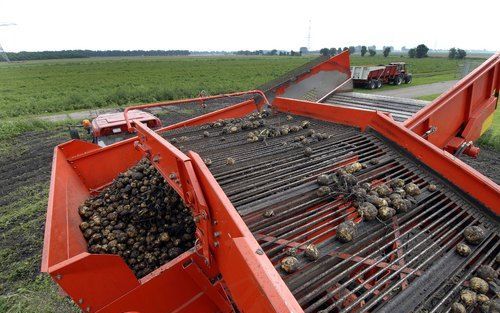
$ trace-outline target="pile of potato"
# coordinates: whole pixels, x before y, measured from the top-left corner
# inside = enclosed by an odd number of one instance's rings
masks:
[[[143,277],[162,265],[176,257],[194,245],[196,227],[190,209],[185,206],[182,200],[147,159],[143,159],[137,165],[122,173],[107,187],[97,195],[86,200],[78,209],[82,220],[80,228],[88,244],[88,252],[99,254],[115,254],[121,256],[138,277]]]

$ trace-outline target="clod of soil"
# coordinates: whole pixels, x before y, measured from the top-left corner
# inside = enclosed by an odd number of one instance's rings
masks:
[[[310,126],[310,122],[306,120],[302,121],[301,120],[300,126],[305,129],[309,127]]]
[[[482,227],[478,226],[469,226],[464,229],[463,234],[465,238],[465,239],[468,243],[476,245],[480,243],[485,237],[485,231]]]
[[[203,159],[204,162],[207,167],[209,167],[212,163],[211,159],[210,158],[207,158]]]
[[[304,256],[310,261],[314,261],[318,259],[320,255],[320,253],[317,247],[313,244],[308,244],[310,245],[307,245],[304,251]]]
[[[470,279],[470,288],[474,291],[478,293],[485,294],[487,293],[489,289],[489,285],[488,284],[484,279],[478,277],[474,277]]]
[[[281,260],[281,264],[280,265],[282,270],[289,274],[294,272],[298,269],[299,263],[296,257],[292,256],[287,256]]]
[[[433,192],[437,190],[437,186],[434,184],[429,184],[427,188],[429,190],[427,191]]]
[[[292,121],[293,120],[293,116],[289,115],[287,115],[286,118],[288,121]]]
[[[460,255],[461,256],[465,257],[471,254],[471,248],[466,244],[462,242],[461,242],[457,244],[455,249],[456,253]]]
[[[313,152],[312,148],[308,147],[307,146],[304,150],[304,154],[306,157],[310,157],[311,156]]]
[[[498,274],[491,266],[487,265],[481,265],[476,272],[477,276],[487,281],[488,282],[493,282],[498,276]]]
[[[85,201],[78,209],[82,220],[80,227],[88,244],[88,252],[99,254],[115,254],[121,256],[137,277],[142,277],[148,274],[160,266],[173,259],[194,245],[196,227],[189,208],[185,207],[181,199],[154,167],[147,160],[143,159],[135,166],[118,176],[112,183],[99,194]]]
[[[263,217],[268,218],[272,217],[273,215],[274,217],[274,211],[270,209],[266,210],[265,210],[263,214]]]
[[[295,247],[289,247],[284,250],[285,255],[290,256],[296,256],[297,254],[297,248]]]
[[[372,159],[371,159],[369,163],[373,165],[376,165],[380,163],[380,160],[376,158]]]
[[[461,291],[460,296],[461,301],[468,307],[473,305],[476,303],[477,299],[477,294],[474,292],[468,289],[465,289]]]
[[[388,220],[393,217],[396,213],[396,210],[390,207],[387,206],[383,206],[379,208],[378,213],[379,218],[384,221]]]
[[[362,169],[363,168],[361,163],[357,162],[355,162],[345,167],[345,171],[349,174],[352,174]]]
[[[378,212],[377,208],[371,203],[367,202],[363,202],[359,207],[358,212],[363,219],[366,220],[370,221],[376,219]]]
[[[357,230],[357,224],[350,220],[339,224],[337,228],[336,236],[337,240],[343,243],[346,243],[352,241],[356,234]]]
[[[451,311],[453,313],[466,313],[466,309],[465,309],[464,305],[458,302],[454,302],[451,306],[450,312]]]
[[[229,165],[234,165],[236,162],[234,158],[230,157],[229,156],[226,160],[226,164]]]
[[[415,184],[413,183],[408,183],[404,188],[405,191],[408,195],[413,196],[419,195],[421,192],[420,188]]]
[[[327,186],[321,186],[321,187],[317,189],[316,193],[318,197],[322,197],[327,195],[331,193],[331,189]]]
[[[329,175],[325,174],[322,174],[317,177],[317,181],[319,185],[326,186],[333,182],[332,181]]]

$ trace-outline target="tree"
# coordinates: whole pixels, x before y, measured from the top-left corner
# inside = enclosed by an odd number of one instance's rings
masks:
[[[269,50],[268,54],[273,56],[277,55],[277,51],[278,50],[274,49],[270,51]]]
[[[333,56],[337,54],[337,49],[335,48],[330,48],[329,51],[330,55]]]
[[[367,48],[366,46],[362,46],[361,49],[361,56],[364,57],[367,52]]]
[[[465,50],[461,49],[457,49],[457,53],[456,58],[459,59],[463,59],[465,58],[467,54]]]
[[[455,59],[455,58],[457,54],[457,49],[455,48],[451,48],[450,50],[449,48],[449,53],[448,58],[451,59]]]
[[[429,49],[426,45],[422,44],[421,44],[416,47],[416,58],[421,58],[428,57],[427,52],[428,54]]]
[[[416,54],[416,49],[414,48],[412,48],[408,50],[408,54],[410,58],[415,58]]]
[[[329,56],[331,54],[329,49],[327,48],[323,48],[320,50],[320,54],[324,56]]]
[[[353,46],[351,46],[347,49],[349,49],[349,52],[351,55],[355,53],[356,51],[355,47]]]
[[[372,49],[369,49],[369,52],[370,56],[375,56],[376,55],[376,51]]]
[[[344,51],[348,51],[350,49],[348,47],[344,47],[343,50]]]
[[[391,50],[391,48],[389,47],[385,47],[383,51],[384,58],[385,57],[386,57],[390,54]]]

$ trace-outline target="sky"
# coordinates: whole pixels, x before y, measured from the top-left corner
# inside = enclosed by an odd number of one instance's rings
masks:
[[[472,2],[449,0],[387,0],[377,1],[373,0],[315,1],[311,0],[293,1],[254,0],[250,1],[205,1],[183,0],[178,1],[126,0],[87,0],[83,1],[65,0],[0,0],[0,23],[15,23],[15,25],[0,27],[0,43],[7,52],[76,49],[107,50],[117,49],[122,50],[184,49],[194,51],[274,50],[289,50],[307,46],[312,50],[328,47],[359,45],[393,46],[397,48],[404,46],[410,48],[422,43],[433,49],[448,49],[453,46],[465,49],[500,50],[500,40],[498,36],[500,1],[476,0]],[[310,25],[310,45],[307,39]]]

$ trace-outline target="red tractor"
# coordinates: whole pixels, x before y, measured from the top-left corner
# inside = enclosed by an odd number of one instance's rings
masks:
[[[102,114],[93,119],[91,123],[89,120],[83,120],[81,126],[92,138],[92,142],[97,144],[102,147],[118,142],[133,136],[135,136],[127,131],[127,126],[123,112],[118,112],[116,113],[112,113]],[[161,120],[149,113],[139,110],[133,110],[129,112],[129,119],[133,121],[140,121],[146,124],[152,129],[156,129],[162,126]],[[69,126],[71,139],[81,139],[78,130],[73,126]]]
[[[356,87],[364,87],[370,89],[380,88],[384,84],[390,84],[399,85],[403,82],[407,84],[412,81],[412,74],[408,73],[407,64],[404,62],[393,62],[388,65],[372,66],[355,66],[351,67],[351,76]]]

